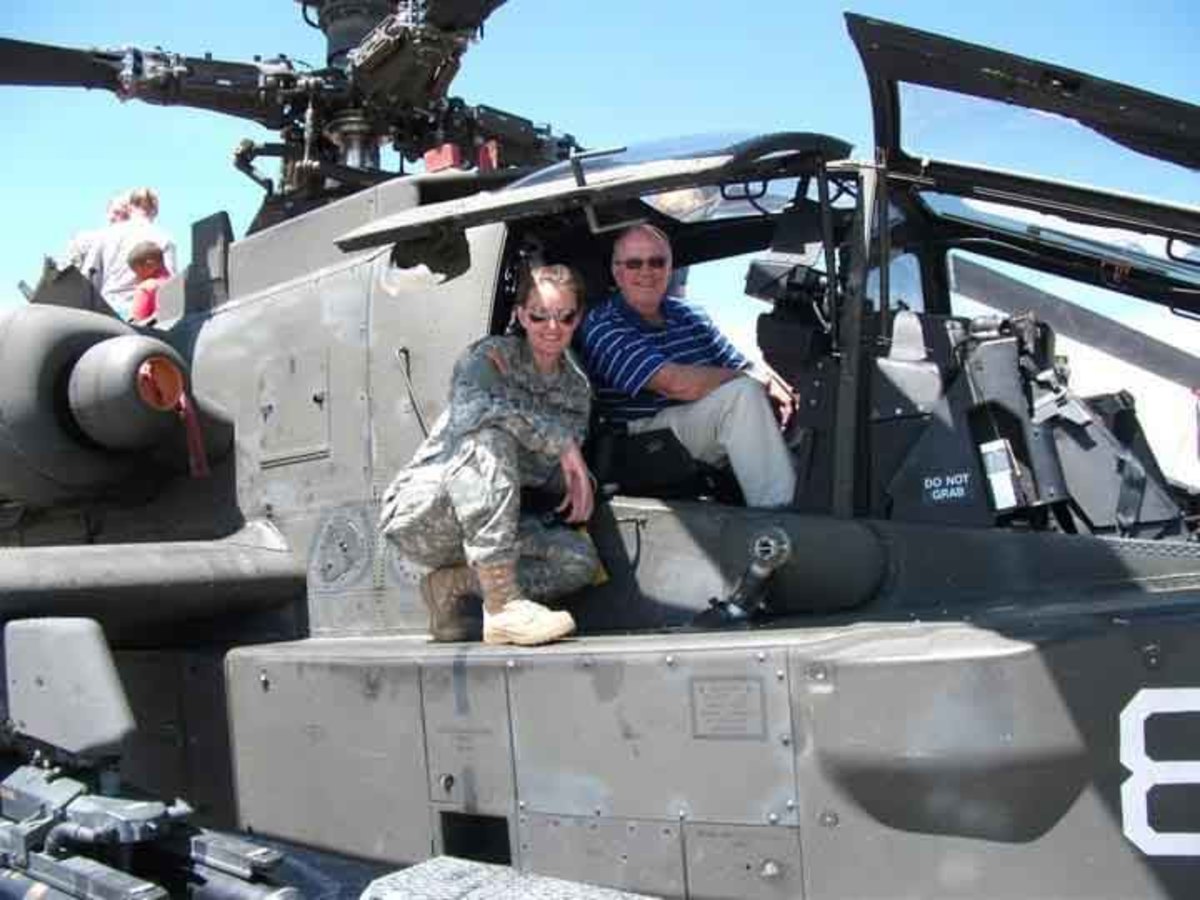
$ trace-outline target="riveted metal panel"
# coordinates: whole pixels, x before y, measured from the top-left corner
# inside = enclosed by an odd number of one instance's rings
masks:
[[[750,824],[769,822],[794,823],[794,770],[784,653],[775,649],[724,652],[630,653],[520,658],[509,672],[518,797],[530,812],[633,818],[695,819]]]
[[[1077,624],[1054,640],[1016,638],[981,628],[950,624],[915,624],[876,628],[827,642],[818,653],[796,652],[792,659],[797,734],[802,736],[797,765],[807,889],[811,898],[893,898],[900,884],[908,894],[921,897],[1104,898],[1188,896],[1195,867],[1175,861],[1158,869],[1123,833],[1120,786],[1131,774],[1120,764],[1119,717],[1125,705],[1144,684],[1196,684],[1195,633],[1181,622],[1080,634]],[[1162,648],[1151,665],[1142,649],[1151,644]]]
[[[418,670],[415,661],[364,654],[332,659],[320,656],[320,640],[290,645],[236,650],[226,660],[240,825],[256,831],[363,858],[401,862],[425,859],[432,849],[429,817],[411,814],[429,804]]]
[[[330,405],[328,347],[305,350],[272,358],[264,362],[258,381],[259,413],[262,419],[260,466],[264,469],[285,464],[328,457],[330,450]]]
[[[572,879],[628,890],[672,897],[685,895],[681,829],[677,823],[658,821],[571,817],[531,813],[520,815],[519,822],[521,864],[524,870],[539,874]]]
[[[692,900],[726,900],[733,897],[742,900],[801,900],[805,896],[798,829],[766,826],[738,826],[698,824],[687,824],[684,829],[687,862],[688,896]]]
[[[233,243],[229,249],[229,290],[234,297],[247,295],[345,261],[348,256],[333,243],[332,237],[379,217],[416,205],[419,201],[419,186],[394,178],[385,184],[355,194],[297,217],[286,220]]]
[[[250,298],[243,296],[221,307],[197,337],[193,380],[198,396],[232,415],[238,437],[237,479],[239,507],[248,514],[281,517],[317,508],[368,501],[370,476],[367,440],[367,302],[370,280],[366,261],[342,265]]]
[[[286,520],[285,524],[296,545],[308,547],[307,583],[310,633],[315,636],[379,635],[427,631],[428,613],[419,596],[419,577],[417,571],[396,553],[395,548],[375,526],[379,511],[375,504],[354,504]]]
[[[399,468],[407,464],[445,406],[453,366],[467,346],[488,333],[507,228],[498,224],[468,231],[471,269],[448,280],[422,269],[404,269],[392,264],[389,253],[378,256],[370,271],[370,316],[369,387],[372,411],[369,439],[364,441],[370,454],[374,496],[381,496]]]
[[[432,801],[456,805],[464,812],[508,816],[515,807],[507,695],[503,667],[487,665],[467,665],[464,659],[424,666],[421,672],[429,766],[429,796]]]

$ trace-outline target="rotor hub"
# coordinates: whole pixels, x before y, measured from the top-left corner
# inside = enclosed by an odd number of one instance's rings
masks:
[[[325,34],[327,41],[327,64],[339,68],[347,68],[348,55],[377,24],[392,13],[393,3],[389,0],[296,0],[302,6],[306,20],[317,27]],[[316,11],[317,16],[315,24],[309,17],[309,9]]]

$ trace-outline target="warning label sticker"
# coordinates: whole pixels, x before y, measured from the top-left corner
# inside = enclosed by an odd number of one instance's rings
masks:
[[[934,475],[924,476],[922,487],[922,499],[925,504],[935,504],[960,503],[969,500],[973,495],[972,474],[968,471],[960,471]]]

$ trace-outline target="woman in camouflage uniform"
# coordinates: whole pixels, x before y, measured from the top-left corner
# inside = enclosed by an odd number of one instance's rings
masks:
[[[518,287],[516,316],[525,336],[488,337],[476,343],[457,361],[452,378],[449,406],[407,467],[401,470],[384,495],[380,527],[406,558],[434,570],[422,579],[421,592],[430,613],[430,628],[435,640],[464,640],[469,634],[468,604],[474,596],[483,596],[483,640],[488,643],[540,644],[561,638],[575,629],[568,612],[550,610],[537,601],[553,599],[592,583],[600,565],[588,535],[565,527],[548,527],[520,510],[521,487],[550,489],[565,495],[558,509],[568,523],[585,523],[593,509],[592,484],[580,451],[590,413],[590,385],[567,348],[582,316],[584,291],[580,276],[567,266],[543,266],[525,272]]]

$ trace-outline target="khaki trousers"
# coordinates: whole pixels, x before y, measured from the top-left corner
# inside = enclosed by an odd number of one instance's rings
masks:
[[[749,377],[736,377],[699,400],[671,407],[649,418],[634,420],[627,426],[632,434],[668,427],[694,458],[711,466],[728,460],[748,505],[752,507],[776,507],[792,504],[797,476],[764,387]]]

